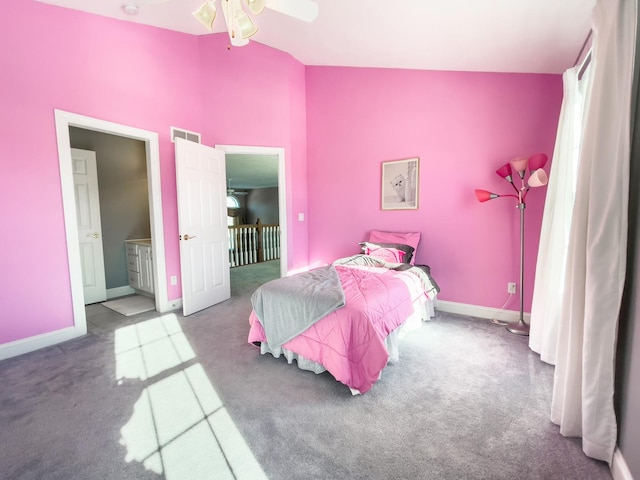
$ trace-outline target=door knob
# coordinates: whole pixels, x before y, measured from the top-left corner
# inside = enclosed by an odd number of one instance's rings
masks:
[[[196,238],[195,234],[194,236],[190,236],[187,234],[183,235],[183,237],[185,241]]]
[[[96,239],[100,237],[100,233],[96,232],[87,234],[86,233],[86,237],[89,238],[96,238]]]

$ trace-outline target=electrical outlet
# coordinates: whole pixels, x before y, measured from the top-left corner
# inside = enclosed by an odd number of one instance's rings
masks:
[[[170,280],[171,285],[177,285],[177,276],[172,276],[171,275]]]
[[[508,282],[508,290],[507,290],[509,294],[514,294],[516,293],[517,285],[515,282]]]

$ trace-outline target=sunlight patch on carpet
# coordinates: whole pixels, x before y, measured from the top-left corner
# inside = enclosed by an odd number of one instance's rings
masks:
[[[133,406],[132,416],[122,428],[120,443],[127,449],[126,462],[139,462],[147,469],[168,479],[219,479],[258,480],[267,478],[227,411],[201,365],[195,362],[196,357],[174,314],[169,315],[117,329],[115,333],[116,378],[120,386],[127,380],[142,381],[145,386],[139,398]]]

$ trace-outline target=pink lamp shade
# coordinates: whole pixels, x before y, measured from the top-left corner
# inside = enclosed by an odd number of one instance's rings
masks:
[[[546,185],[548,182],[548,177],[546,173],[541,167],[532,172],[528,180],[528,186],[533,187],[538,187]]]
[[[499,197],[499,195],[485,190],[476,189],[475,192],[478,201],[483,202]]]
[[[548,159],[547,155],[542,153],[532,155],[529,159],[529,168],[531,172],[544,167]]]
[[[496,172],[498,175],[506,180],[511,183],[513,182],[512,177],[512,170],[511,165],[510,163],[506,163],[498,169],[497,168]]]
[[[525,176],[525,172],[527,168],[529,159],[526,157],[519,157],[512,160],[511,164],[513,168],[519,175],[522,180]]]

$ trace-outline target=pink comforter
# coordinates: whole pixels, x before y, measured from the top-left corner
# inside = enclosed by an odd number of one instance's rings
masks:
[[[377,380],[387,363],[389,355],[384,340],[390,333],[404,322],[414,312],[413,301],[406,280],[407,272],[385,271],[376,268],[372,269],[335,265],[347,300],[345,306],[325,316],[301,334],[281,346],[322,365],[338,380],[361,393],[368,391]],[[264,331],[256,315],[253,311],[250,316],[250,329],[248,342],[266,342]]]

